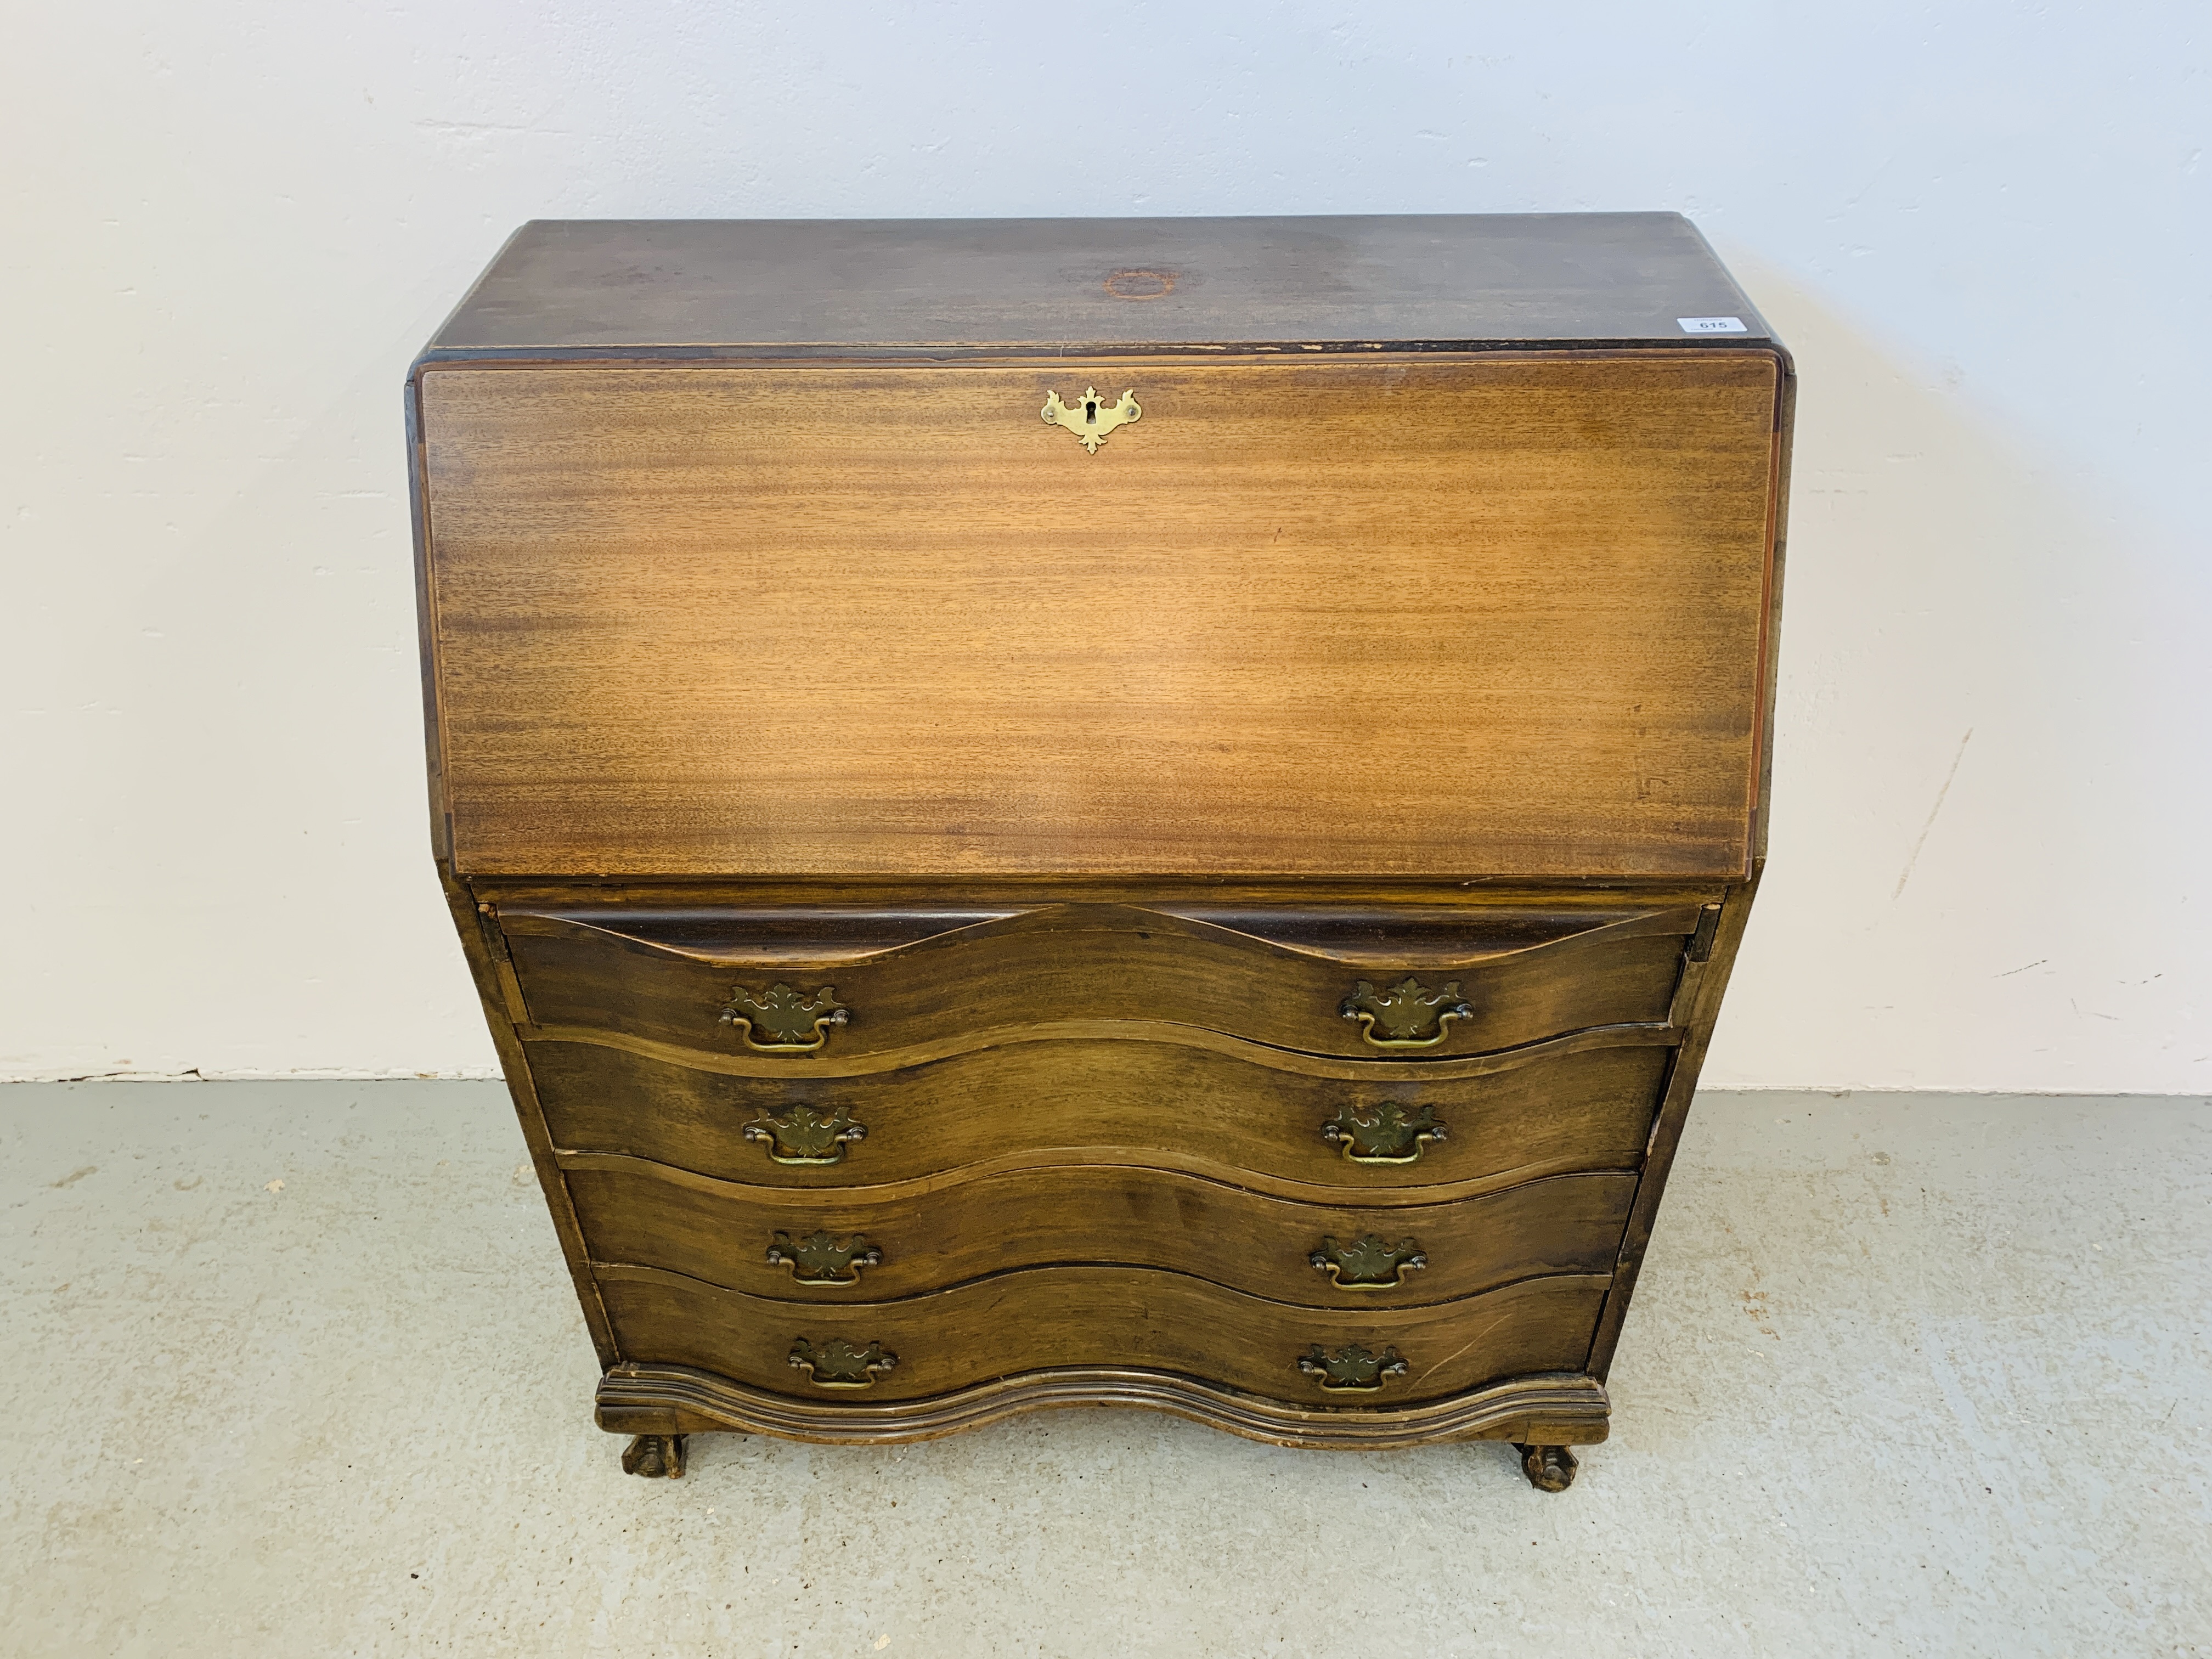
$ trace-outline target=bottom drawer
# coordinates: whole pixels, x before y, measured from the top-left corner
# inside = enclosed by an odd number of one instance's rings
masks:
[[[1156,1367],[1277,1398],[1323,1404],[1393,1404],[1461,1393],[1508,1376],[1583,1369],[1610,1275],[1560,1274],[1529,1279],[1451,1304],[1369,1312],[1295,1309],[1171,1273],[1091,1267],[1043,1267],[892,1303],[815,1308],[761,1298],[649,1267],[601,1267],[596,1275],[623,1358],[635,1364],[691,1366],[775,1392],[826,1400],[916,1399],[1032,1370],[1085,1366]],[[793,1364],[794,1353],[814,1360],[813,1373]],[[1354,1349],[1382,1361],[1386,1370],[1366,1365]]]

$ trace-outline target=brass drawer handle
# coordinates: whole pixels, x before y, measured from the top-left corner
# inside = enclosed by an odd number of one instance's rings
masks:
[[[1107,435],[1121,425],[1139,420],[1143,411],[1133,398],[1133,390],[1127,391],[1117,402],[1109,404],[1092,387],[1088,387],[1074,405],[1063,404],[1056,390],[1048,391],[1041,414],[1045,423],[1060,425],[1073,432],[1089,453],[1094,455]]]
[[[1339,1146],[1345,1160],[1366,1164],[1405,1164],[1418,1162],[1427,1141],[1441,1141],[1447,1137],[1447,1126],[1435,1117],[1433,1109],[1426,1104],[1411,1108],[1385,1100],[1366,1107],[1347,1103],[1322,1126],[1322,1138]]]
[[[879,1375],[889,1372],[897,1363],[896,1355],[884,1352],[879,1341],[872,1341],[862,1350],[839,1338],[817,1346],[803,1337],[796,1340],[788,1358],[792,1367],[801,1370],[817,1388],[858,1389],[872,1386]]]
[[[742,1126],[744,1140],[766,1144],[772,1161],[787,1165],[819,1165],[837,1164],[843,1159],[847,1145],[864,1139],[866,1127],[853,1120],[849,1109],[841,1105],[828,1112],[804,1104],[794,1104],[780,1114],[764,1114]]]
[[[1325,1237],[1309,1259],[1312,1266],[1328,1273],[1338,1289],[1379,1289],[1401,1287],[1406,1283],[1405,1274],[1426,1267],[1428,1259],[1412,1239],[1390,1245],[1376,1234],[1366,1235],[1346,1247],[1333,1237]]]
[[[1431,994],[1410,975],[1401,983],[1380,993],[1370,981],[1356,981],[1352,994],[1340,1006],[1340,1016],[1361,1022],[1363,1038],[1373,1047],[1387,1048],[1425,1048],[1437,1046],[1445,1041],[1447,1024],[1452,1019],[1471,1018],[1474,1010],[1462,996],[1458,981],[1448,982],[1437,993]]]
[[[1369,1393],[1379,1390],[1388,1381],[1406,1376],[1410,1368],[1394,1346],[1388,1346],[1378,1354],[1355,1342],[1332,1353],[1316,1343],[1296,1363],[1300,1372],[1315,1379],[1323,1390],[1334,1393]]]
[[[787,1232],[775,1231],[765,1256],[769,1265],[790,1267],[794,1284],[811,1285],[847,1285],[860,1283],[860,1269],[880,1265],[884,1258],[880,1249],[869,1244],[862,1234],[839,1239],[824,1229],[794,1242]]]
[[[766,1054],[808,1054],[820,1050],[829,1039],[829,1028],[847,1024],[849,1011],[836,1002],[833,986],[803,994],[787,983],[777,982],[763,994],[738,985],[720,1014],[720,1023],[737,1025],[748,1047]]]

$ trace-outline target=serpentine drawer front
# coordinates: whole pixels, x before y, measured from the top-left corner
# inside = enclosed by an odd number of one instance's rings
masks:
[[[1597,1026],[1664,1023],[1699,906],[1487,917],[1480,909],[1322,918],[1256,910],[1204,921],[1128,906],[1057,906],[923,933],[959,918],[890,914],[874,920],[877,935],[838,951],[825,939],[810,960],[778,948],[792,915],[572,909],[558,915],[502,905],[497,915],[532,1021],[543,1029],[599,1028],[644,1040],[656,1054],[771,1055],[831,1066],[871,1055],[934,1057],[1030,1027],[1194,1026],[1279,1048],[1366,1059],[1494,1053]]]
[[[1160,1268],[1291,1304],[1320,1308],[1401,1307],[1447,1302],[1545,1273],[1609,1273],[1637,1181],[1632,1171],[1551,1177],[1471,1200],[1370,1208],[1294,1201],[1187,1173],[1115,1166],[978,1173],[952,1184],[915,1183],[841,1194],[773,1191],[717,1182],[641,1160],[599,1156],[563,1161],[586,1243],[595,1262],[651,1266],[758,1297],[834,1305],[902,1297],[1048,1263],[1082,1262]]]
[[[840,1189],[935,1179],[964,1170],[1121,1164],[1184,1170],[1321,1202],[1347,1188],[1387,1202],[1392,1194],[1486,1192],[1549,1175],[1639,1166],[1674,1048],[1639,1031],[1636,1042],[1613,1046],[1540,1045],[1525,1055],[1425,1065],[1316,1059],[1177,1042],[1098,1039],[1012,1042],[911,1067],[821,1080],[732,1076],[643,1057],[597,1042],[532,1041],[525,1046],[552,1144],[562,1153],[620,1153],[746,1185]],[[836,1119],[845,1135],[808,1157],[801,1142]]]
[[[768,1300],[647,1267],[605,1267],[598,1274],[599,1291],[617,1324],[639,1348],[670,1363],[717,1373],[769,1393],[820,1398],[819,1381],[791,1358],[797,1344],[888,1354],[895,1363],[872,1376],[836,1379],[867,1394],[854,1404],[942,1395],[1006,1376],[1116,1364],[1151,1368],[1302,1404],[1326,1404],[1332,1394],[1407,1404],[1474,1390],[1507,1377],[1574,1370],[1583,1361],[1609,1283],[1606,1274],[1559,1273],[1531,1278],[1453,1303],[1413,1307],[1312,1309],[1287,1306],[1179,1274],[1103,1267],[1042,1267],[1010,1279],[960,1285],[896,1302],[811,1305]],[[1401,1376],[1316,1379],[1299,1364],[1316,1345],[1333,1355],[1357,1344],[1370,1352],[1397,1350],[1408,1367]]]
[[[726,1430],[866,1443],[921,1437],[1066,1402],[1148,1404],[1283,1445],[1373,1447],[1506,1438],[1547,1491],[1607,1431],[1605,1378],[1762,865],[1792,371],[1782,347],[1685,221],[1639,214],[1474,218],[531,224],[516,235],[415,365],[409,384],[435,856],[603,1369],[596,1413],[636,1474],[682,1474],[690,1433]]]

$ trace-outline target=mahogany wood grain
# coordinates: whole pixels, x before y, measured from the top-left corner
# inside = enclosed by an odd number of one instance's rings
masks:
[[[441,884],[488,1023],[493,1044],[508,1085],[521,1132],[593,1345],[603,1367],[614,1362],[617,1353],[611,1322],[598,1294],[574,1208],[557,1164],[553,1139],[533,1089],[524,1049],[501,989],[494,957],[496,933],[463,884],[441,868]]]
[[[1277,1397],[1338,1405],[1391,1405],[1446,1395],[1524,1373],[1579,1370],[1608,1281],[1605,1275],[1559,1275],[1526,1279],[1461,1302],[1417,1308],[1324,1310],[1288,1307],[1172,1273],[1101,1267],[1042,1267],[891,1303],[814,1306],[760,1298],[646,1267],[605,1266],[596,1272],[625,1360],[696,1367],[789,1396],[854,1401],[923,1398],[1002,1376],[1051,1367],[1109,1364],[1164,1369]],[[1297,1370],[1297,1359],[1315,1343],[1334,1351],[1351,1344],[1399,1349],[1409,1372],[1371,1394],[1331,1394]],[[788,1358],[798,1340],[884,1345],[896,1365],[865,1389],[812,1388]]]
[[[1155,354],[1175,344],[1217,354],[1226,342],[1272,343],[1282,351],[1373,350],[1378,343],[1610,340],[1686,343],[1677,317],[1737,314],[1744,336],[1693,343],[1727,349],[1771,337],[1752,303],[1680,214],[1624,213],[878,220],[534,221],[520,228],[430,345],[432,358],[525,356],[608,349],[793,358],[918,350],[938,361],[981,346],[1066,356],[1073,345]]]
[[[1627,1310],[1653,1231],[1659,1207],[1696,1090],[1698,1075],[1737,957],[1759,882],[1756,872],[1752,882],[1735,892],[1722,910],[1707,961],[1691,964],[1686,979],[1694,1000],[1686,1040],[1671,1062],[1615,1271],[1615,1279],[1586,1366],[1601,1382],[1608,1374]]]
[[[1471,954],[1531,944],[1632,914],[1717,903],[1740,883],[1711,879],[1528,880],[1482,878],[1438,880],[1405,876],[1276,878],[1075,874],[1012,877],[471,877],[469,890],[501,910],[585,916],[603,911],[655,912],[681,933],[677,917],[692,915],[703,926],[696,939],[716,941],[733,925],[757,939],[768,925],[803,956],[808,932],[833,955],[852,949],[883,920],[913,917],[919,931],[879,939],[886,947],[964,925],[1053,905],[1125,905],[1218,925],[1329,952],[1332,947],[1309,929],[1340,915],[1370,926],[1369,950],[1468,955],[1455,940],[1472,934],[1483,941]],[[811,931],[794,926],[800,911],[817,918]],[[1265,924],[1269,916],[1286,919],[1280,929]]]
[[[1439,1059],[1504,1050],[1595,1026],[1667,1021],[1685,939],[1700,914],[1692,908],[1569,921],[1540,944],[1509,935],[1504,947],[1486,955],[1479,916],[1461,915],[1462,958],[1438,956],[1435,927],[1422,939],[1422,984],[1431,994],[1455,982],[1474,1012],[1443,1024],[1436,1048],[1393,1051],[1368,1042],[1340,1008],[1361,978],[1387,988],[1414,965],[1386,941],[1355,949],[1304,950],[1223,927],[1129,907],[1060,906],[972,924],[888,948],[873,937],[842,961],[833,936],[818,939],[811,962],[794,962],[786,939],[755,951],[739,926],[715,947],[659,942],[621,915],[500,913],[528,1014],[539,1027],[594,1026],[763,1063],[790,1076],[834,1075],[853,1059],[939,1041],[987,1042],[1000,1031],[1052,1020],[1152,1021],[1198,1026],[1297,1051],[1373,1060]],[[831,984],[848,1015],[817,1054],[762,1056],[720,1014],[739,985],[763,993],[779,979],[807,993]]]
[[[812,1400],[769,1392],[696,1367],[623,1362],[609,1368],[597,1391],[597,1421],[611,1433],[671,1435],[729,1431],[834,1443],[880,1445],[923,1441],[991,1425],[1026,1411],[1075,1407],[1157,1409],[1267,1444],[1314,1449],[1394,1450],[1465,1438],[1577,1445],[1601,1443],[1608,1437],[1610,1402],[1602,1384],[1579,1373],[1534,1373],[1413,1405],[1371,1402],[1358,1407],[1273,1398],[1173,1373],[1115,1365],[1066,1367],[1004,1376],[922,1400]]]
[[[1042,1264],[1070,1263],[1164,1268],[1281,1303],[1318,1308],[1404,1307],[1451,1301],[1541,1273],[1611,1272],[1638,1180],[1632,1173],[1557,1176],[1470,1200],[1377,1208],[1295,1203],[1191,1174],[1120,1165],[992,1171],[923,1193],[896,1196],[739,1186],[633,1158],[596,1157],[564,1159],[564,1171],[594,1261],[658,1267],[769,1299],[828,1304],[886,1301]],[[796,1238],[823,1231],[844,1238],[858,1233],[883,1254],[881,1263],[857,1269],[851,1285],[809,1285],[766,1258],[777,1232]],[[1341,1286],[1309,1259],[1328,1237],[1348,1245],[1369,1234],[1418,1246],[1427,1263],[1390,1286]]]
[[[1203,363],[1176,360],[879,368],[699,364],[423,368],[419,380],[439,739],[455,866],[465,874],[1109,872],[1742,877],[1749,858],[1780,372],[1769,350],[1454,354]],[[1137,390],[1144,413],[1093,455],[1037,415],[1048,389],[1072,397],[1089,384]]]
[[[441,874],[601,1366],[599,1422],[640,1437],[624,1467],[680,1471],[674,1437],[720,1427],[863,1444],[928,1437],[1043,1406],[1143,1404],[1279,1445],[1391,1447],[1482,1434],[1527,1443],[1531,1480],[1557,1489],[1567,1446],[1605,1438],[1610,1365],[1765,857],[1793,376],[1787,353],[1686,221],[1665,214],[1184,221],[532,225],[518,235],[410,374],[407,404],[432,823]],[[1469,1005],[1433,1048],[1377,1050],[1339,1012],[1353,983],[1412,976]],[[1385,1293],[1337,1291],[1304,1259],[1322,1235],[1413,1238],[1431,1265]],[[806,1288],[765,1261],[766,1235],[859,1230],[884,1252],[853,1287]],[[835,988],[848,1019],[816,1054],[763,1053],[720,1017],[742,988],[762,1032],[790,1024],[775,984]],[[1448,1133],[1399,1165],[1347,1162],[1322,1125],[1383,1106],[1431,1112]],[[1312,1343],[1398,1347],[1413,1373],[1373,1394],[1328,1395],[1295,1362]],[[798,1339],[884,1342],[900,1364],[866,1389],[818,1389],[787,1363]],[[744,1129],[842,1109],[866,1129],[833,1164],[779,1164]],[[1092,455],[1039,409],[1091,386],[1143,406]],[[1676,317],[1735,316],[1741,334],[1682,340]]]
[[[977,1168],[1028,1169],[1092,1161],[1180,1168],[1310,1201],[1407,1202],[1496,1189],[1547,1175],[1639,1167],[1670,1048],[1650,1043],[1569,1050],[1467,1076],[1410,1082],[1283,1071],[1179,1042],[1091,1038],[1016,1042],[896,1072],[823,1082],[721,1076],[589,1042],[528,1042],[532,1082],[556,1146],[566,1152],[621,1153],[750,1185],[810,1189],[882,1188]],[[1389,1102],[1431,1106],[1449,1132],[1412,1164],[1375,1165],[1348,1161],[1321,1131],[1342,1107]],[[747,1122],[797,1104],[845,1108],[866,1130],[834,1165],[781,1165],[742,1133]]]

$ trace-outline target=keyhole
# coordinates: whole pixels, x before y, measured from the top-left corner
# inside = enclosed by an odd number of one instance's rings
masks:
[[[1086,424],[1096,424],[1098,404],[1096,399],[1087,399],[1085,403]]]

